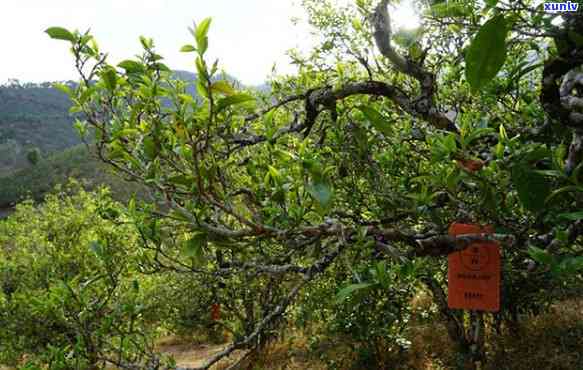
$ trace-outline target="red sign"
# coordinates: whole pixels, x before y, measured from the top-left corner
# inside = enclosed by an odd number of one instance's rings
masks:
[[[220,320],[220,304],[216,303],[213,303],[211,307],[211,317],[212,321],[216,321]]]
[[[451,253],[448,257],[448,308],[490,311],[495,312],[499,310],[500,302],[500,252],[498,243],[493,241],[473,243],[462,251]],[[492,234],[494,230],[490,227],[481,227],[477,225],[453,223],[449,229],[449,235],[456,236],[467,234]]]

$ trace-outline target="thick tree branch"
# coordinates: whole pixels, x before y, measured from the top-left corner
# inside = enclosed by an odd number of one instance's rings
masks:
[[[302,288],[318,274],[324,271],[335,259],[347,245],[346,241],[340,241],[338,248],[335,252],[323,258],[315,264],[308,270],[304,277],[283,299],[275,308],[260,321],[251,334],[239,341],[231,344],[221,351],[210,358],[203,366],[196,368],[183,368],[180,370],[207,370],[217,362],[223,358],[227,357],[237,349],[243,348],[254,341],[263,331],[268,325],[280,316],[284,314],[287,308],[293,301]]]
[[[433,99],[436,89],[435,76],[424,69],[418,64],[411,60],[407,59],[398,53],[391,45],[391,38],[392,34],[388,9],[388,0],[382,0],[376,8],[372,18],[373,28],[373,32],[376,44],[382,55],[386,57],[393,64],[397,70],[414,78],[419,81],[421,93],[416,99],[407,99],[413,101],[413,113],[409,111],[413,115],[418,116],[426,120],[434,126],[443,129],[454,132],[458,131],[454,123],[446,116],[438,111],[434,104]]]

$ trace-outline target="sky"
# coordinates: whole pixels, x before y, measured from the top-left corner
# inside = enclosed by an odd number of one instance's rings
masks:
[[[158,53],[165,57],[165,62],[170,68],[195,71],[192,54],[179,53],[180,46],[193,42],[188,30],[193,21],[199,21],[209,16],[213,18],[209,36],[209,60],[219,59],[219,64],[224,70],[246,84],[254,85],[264,83],[275,62],[278,73],[291,73],[295,70],[285,53],[289,48],[300,47],[304,49],[313,43],[307,26],[294,26],[291,21],[291,17],[303,17],[303,12],[295,0],[60,0],[3,0],[0,6],[0,35],[2,55],[0,62],[0,84],[11,78],[26,82],[77,80],[72,57],[65,42],[50,39],[43,31],[50,27],[57,26],[84,31],[89,28],[102,50],[110,54],[110,64],[134,57],[142,49],[138,40],[140,35],[153,38]]]
[[[307,27],[293,26],[290,17],[302,15],[301,9],[288,0],[66,0],[4,0],[0,6],[0,39],[2,43],[2,56],[0,63],[0,83],[14,77],[23,82],[34,82],[77,79],[73,66],[73,60],[66,43],[50,39],[44,32],[48,27],[55,26],[83,30],[90,28],[101,49],[109,53],[112,62],[131,58],[140,52],[141,47],[138,39],[140,35],[153,38],[158,52],[166,58],[165,62],[170,68],[195,71],[192,54],[179,53],[180,46],[193,42],[188,30],[194,20],[199,21],[209,16],[213,18],[209,36],[209,58],[219,58],[221,66],[244,83],[258,84],[265,80],[275,62],[279,71],[284,73],[294,71],[285,54],[287,49],[308,43],[310,37]]]

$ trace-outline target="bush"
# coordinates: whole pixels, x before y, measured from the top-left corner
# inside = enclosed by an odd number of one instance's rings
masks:
[[[108,360],[120,363],[144,363],[148,361],[158,361],[152,353],[153,327],[146,325],[144,318],[149,308],[143,298],[152,287],[148,279],[138,276],[133,262],[136,254],[136,234],[129,224],[124,222],[117,204],[111,200],[107,191],[103,189],[90,193],[80,190],[73,183],[68,188],[48,195],[44,204],[38,206],[29,201],[17,206],[16,213],[0,225],[0,362],[16,366],[26,355],[28,367],[47,365],[52,369],[94,369],[104,367]]]

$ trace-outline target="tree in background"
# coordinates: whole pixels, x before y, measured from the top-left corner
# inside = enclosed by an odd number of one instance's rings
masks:
[[[28,149],[27,155],[27,159],[30,164],[35,165],[39,162],[41,155],[40,150],[36,147],[29,150]]]
[[[159,356],[153,356],[153,328],[149,314],[159,302],[146,298],[155,286],[154,280],[138,275],[135,261],[137,250],[134,246],[137,238],[135,230],[123,220],[116,204],[103,188],[91,194],[81,190],[77,184],[73,183],[46,197],[44,205],[34,206],[31,201],[19,204],[13,216],[0,223],[0,364],[20,365],[27,369],[40,369],[47,365],[50,369],[100,369],[111,363],[139,363],[150,368],[158,368],[163,363]]]
[[[156,201],[130,204],[127,211],[141,232],[141,266],[152,273],[174,272],[207,285],[211,301],[221,305],[231,319],[217,322],[235,334],[235,341],[206,362],[204,370],[240,348],[259,348],[297,298],[308,299],[322,278],[342,289],[338,298],[373,303],[370,298],[401,285],[405,287],[382,299],[402,300],[409,292],[410,280],[429,288],[451,338],[459,345],[462,362],[471,367],[486,357],[478,338],[488,319],[490,328],[512,327],[523,312],[537,312],[559,295],[568,294],[580,281],[583,226],[582,199],[583,106],[581,65],[583,61],[583,12],[552,14],[530,1],[458,1],[419,3],[424,12],[423,25],[414,31],[391,29],[389,1],[356,0],[356,4],[341,8],[328,1],[304,0],[311,24],[319,30],[322,42],[308,55],[291,54],[300,71],[297,76],[273,78],[269,97],[235,89],[228,81],[216,79],[218,64],[207,59],[209,18],[190,29],[194,40],[180,50],[195,54],[197,98],[186,93],[184,82],[174,80],[150,40],[142,37],[143,56],[111,66],[91,35],[56,27],[46,30],[51,37],[69,42],[81,80],[75,89],[62,85],[86,120],[75,124],[82,135],[92,126],[99,157],[123,175],[156,191]],[[484,239],[502,242],[503,263],[501,311],[490,316],[447,309],[445,256]],[[495,235],[447,236],[447,226],[454,221],[494,225]],[[375,308],[386,315],[391,303]]]

